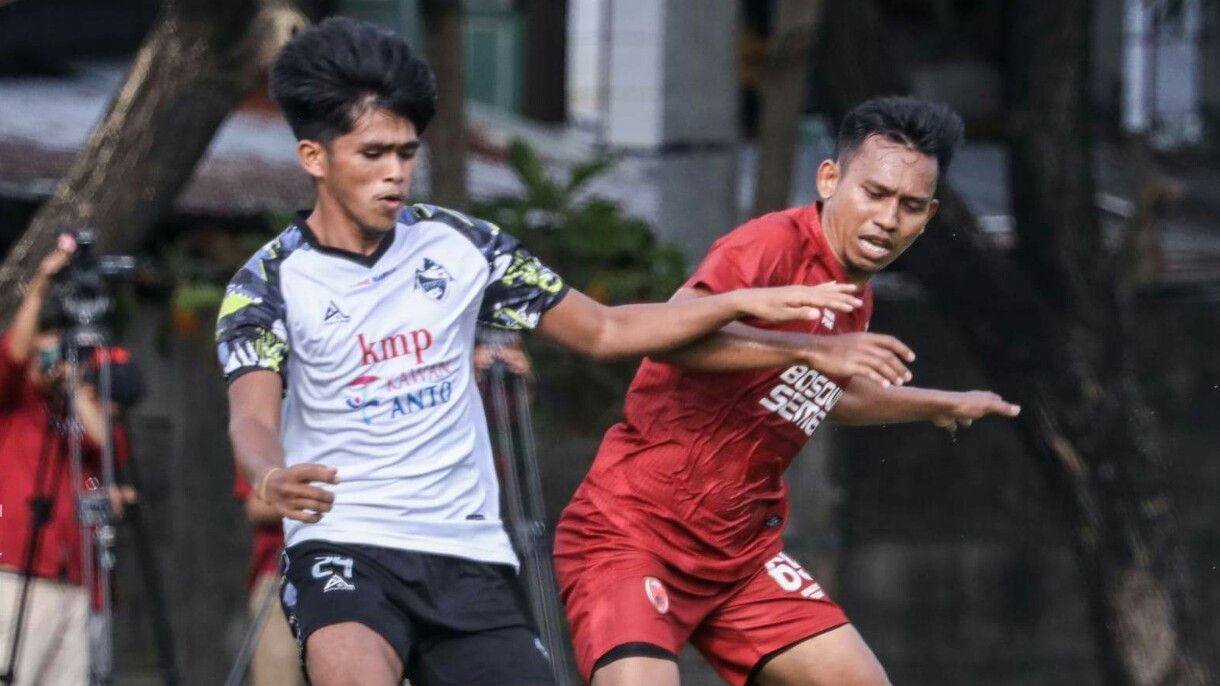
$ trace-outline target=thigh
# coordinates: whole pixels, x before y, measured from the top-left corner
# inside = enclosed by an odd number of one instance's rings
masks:
[[[19,648],[20,654],[14,670],[18,684],[61,683],[84,683],[87,676],[87,596],[82,588],[35,577],[31,581]],[[0,570],[0,607],[5,611],[0,616],[0,670],[7,668],[10,648],[16,623],[15,611],[23,581],[19,574]]]
[[[39,592],[38,586],[47,583],[36,578],[31,579],[22,627],[17,626],[17,607],[23,583],[22,577],[17,573],[0,570],[0,670],[6,669],[9,662],[9,654],[15,631],[20,631],[19,655],[14,669],[15,675],[21,679],[17,683],[35,682],[40,678],[39,672],[48,654],[50,638],[55,635],[54,627],[46,624],[47,618],[55,615],[40,608],[44,605],[51,607],[51,601],[46,597],[47,591]]]
[[[607,683],[606,669],[620,661],[645,660],[635,666],[667,661],[676,664],[677,655],[699,621],[713,606],[708,597],[691,594],[674,580],[663,565],[649,554],[641,552],[610,556],[592,555],[579,565],[565,563],[558,565],[562,596],[570,626],[573,646],[581,676],[587,681]],[[616,671],[628,668],[620,666]]]
[[[412,686],[551,686],[555,684],[549,660],[541,641],[531,629],[525,626],[499,628],[475,633],[442,635],[421,640],[418,644],[415,657],[408,669],[408,675]]]
[[[754,681],[761,686],[888,686],[889,682],[884,670],[875,656],[855,628],[848,623],[805,640],[780,652],[762,665]]]
[[[397,686],[402,682],[403,664],[392,646],[376,631],[365,625],[357,622],[344,622],[327,625],[316,630],[307,638],[306,666],[312,686]]]
[[[652,686],[680,686],[680,676],[677,663],[674,659],[638,656],[634,656],[612,661],[596,669],[591,680],[591,686],[635,686],[639,684],[648,684]]]
[[[414,627],[407,613],[392,600],[396,583],[376,562],[368,559],[352,547],[311,540],[285,551],[284,581],[281,591],[282,607],[298,646],[301,665],[306,667],[315,686],[339,682],[321,680],[316,670],[323,670],[337,680],[355,674],[355,669],[367,667],[376,671],[387,664],[396,665],[399,679],[411,649]]]
[[[691,640],[718,673],[731,684],[738,686],[750,683],[760,670],[788,649],[810,638],[847,624],[848,620],[840,607],[826,595],[820,586],[802,566],[788,555],[781,553],[768,561],[752,576],[733,590],[730,596],[704,621]]]
[[[83,683],[89,669],[90,612],[88,592],[82,587],[64,583],[48,582],[57,587],[59,601],[51,611],[57,613],[58,623],[56,648],[43,672],[45,683],[74,683],[78,680]]]

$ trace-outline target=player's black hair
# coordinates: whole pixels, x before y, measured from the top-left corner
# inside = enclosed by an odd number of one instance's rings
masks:
[[[944,177],[957,147],[962,141],[964,128],[960,116],[946,105],[908,97],[891,96],[870,99],[853,108],[844,118],[839,128],[835,149],[835,159],[844,164],[868,137],[877,135],[912,148],[926,155],[937,158],[939,176]]]
[[[283,111],[297,139],[327,142],[352,130],[360,116],[370,109],[385,109],[410,120],[421,135],[435,113],[436,93],[435,79],[431,68],[413,53],[407,43],[395,34],[371,24],[343,17],[334,17],[301,31],[286,44],[275,61],[270,75],[270,93]]]

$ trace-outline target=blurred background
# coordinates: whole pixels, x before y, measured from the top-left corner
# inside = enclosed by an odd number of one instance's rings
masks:
[[[21,283],[63,228],[93,226],[106,252],[135,254],[143,266],[134,282],[117,287],[116,333],[144,373],[148,395],[128,413],[141,496],[167,593],[183,684],[221,684],[246,627],[250,532],[234,494],[223,385],[215,362],[212,327],[225,283],[247,256],[313,200],[289,130],[266,94],[266,66],[295,27],[335,13],[370,20],[404,35],[435,67],[442,100],[413,189],[416,198],[473,212],[501,224],[580,289],[608,303],[667,299],[714,239],[752,215],[815,200],[814,175],[844,111],[870,95],[908,93],[949,103],[965,117],[969,140],[941,185],[942,211],[919,243],[876,283],[874,330],[896,334],[917,351],[916,385],[996,390],[1026,409],[1014,423],[989,420],[953,438],[929,426],[821,429],[788,473],[793,504],[787,547],[845,608],[898,684],[1206,684],[1220,678],[1220,110],[1220,2],[1205,0],[10,0],[0,0],[0,315],[8,321]],[[535,415],[546,501],[552,524],[590,463],[602,432],[616,420],[634,364],[595,365],[527,340],[535,365]],[[129,529],[120,530],[116,636],[119,683],[158,683],[145,590]],[[681,661],[685,685],[720,683],[694,652]]]

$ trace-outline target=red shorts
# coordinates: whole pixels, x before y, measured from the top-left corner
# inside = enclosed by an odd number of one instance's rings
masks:
[[[848,622],[842,610],[799,564],[781,551],[744,580],[720,583],[692,577],[663,562],[664,551],[649,551],[634,543],[629,533],[610,527],[600,512],[587,501],[565,512],[556,531],[555,552],[556,569],[582,677],[588,682],[597,661],[617,646],[634,643],[652,644],[677,655],[687,641],[696,647],[723,679],[735,686],[745,685],[761,661],[789,646]]]

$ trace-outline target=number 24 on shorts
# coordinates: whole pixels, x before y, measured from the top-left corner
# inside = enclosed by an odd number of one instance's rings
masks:
[[[781,552],[765,564],[766,570],[781,588],[786,591],[799,591],[803,597],[811,599],[821,599],[825,597],[825,593],[820,586],[800,564],[785,553]]]

